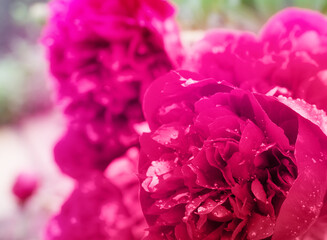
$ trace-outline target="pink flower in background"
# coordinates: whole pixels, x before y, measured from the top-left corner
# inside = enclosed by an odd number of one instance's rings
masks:
[[[46,231],[46,239],[51,240],[75,240],[80,239],[109,240],[137,240],[142,239],[146,226],[139,200],[139,182],[136,175],[139,150],[136,148],[132,148],[127,151],[125,155],[112,161],[112,162],[104,172],[90,173],[88,177],[85,177],[76,183],[75,189],[62,206],[60,212],[49,221]]]
[[[129,147],[137,145],[139,134],[137,130],[137,125],[144,121],[141,106],[144,91],[153,79],[180,65],[182,57],[178,31],[173,18],[174,9],[167,1],[133,0],[55,0],[50,4],[52,14],[44,35],[43,41],[48,51],[51,72],[57,81],[58,95],[65,100],[65,111],[69,120],[69,130],[56,148],[56,161],[66,174],[76,177],[74,166],[77,162],[82,161],[81,165],[96,169],[103,170],[111,160],[122,155]],[[75,140],[83,145],[84,149],[78,149]],[[70,157],[83,155],[82,160]],[[67,150],[67,145],[73,146]]]
[[[16,178],[14,184],[12,188],[12,191],[15,196],[19,201],[20,203],[24,204],[37,190],[39,184],[39,180],[37,176],[36,175],[32,173],[22,172]]]
[[[139,194],[139,180],[137,176],[137,166],[139,158],[139,149],[135,147],[128,150],[124,156],[116,159],[111,163],[105,171],[105,176],[116,186],[123,192],[122,201],[130,214],[130,220],[132,223],[129,230],[133,232],[134,239],[142,239],[145,235],[145,230],[147,227],[143,213],[141,208]]]
[[[300,98],[314,105],[321,109],[327,110],[327,90],[326,86],[327,72],[327,64],[325,60],[327,56],[327,18],[323,15],[317,12],[308,10],[290,9],[281,12],[269,20],[262,30],[260,35],[261,41],[264,45],[266,52],[270,54],[276,65],[272,73],[271,78],[266,80],[272,85],[283,87],[287,89],[293,98]]]
[[[185,69],[192,70],[197,72],[206,77],[214,77],[220,80],[224,80],[232,84],[241,88],[251,89],[256,81],[261,81],[262,71],[266,70],[262,65],[262,61],[263,53],[259,43],[256,37],[253,33],[233,30],[214,29],[207,32],[202,40],[195,43],[187,54],[186,60],[184,66]],[[263,80],[261,84],[266,84]]]
[[[290,96],[294,98],[300,98],[325,110],[327,105],[327,89],[326,87],[327,65],[325,60],[327,56],[327,21],[326,17],[319,13],[314,11],[291,8],[282,11],[273,16],[262,29],[259,35],[255,37],[254,33],[222,30],[214,30],[206,34],[203,40],[199,41],[188,55],[184,68],[198,72],[206,77],[214,77],[220,80],[225,80],[236,86],[253,91],[272,94]]]
[[[327,155],[326,117],[325,113],[302,101],[282,97],[278,98],[250,92],[234,87],[226,82],[221,82],[211,78],[205,79],[191,72],[181,71],[170,73],[156,80],[147,91],[144,102],[144,113],[152,132],[143,134],[140,140],[141,146],[139,169],[141,184],[141,202],[145,216],[149,225],[149,240],[176,239],[186,240],[241,239],[294,239],[306,232],[317,219],[326,213],[322,210],[325,206]]]
[[[119,236],[123,239],[131,239],[131,234],[128,230],[129,223],[128,220],[129,215],[125,207],[121,202],[121,192],[106,179],[99,175],[84,181],[80,181],[73,192],[62,206],[61,208],[61,212],[50,221],[47,231],[47,239],[115,239]]]
[[[62,172],[76,179],[80,179],[87,178],[93,172],[100,172],[104,171],[108,164],[114,157],[122,155],[125,151],[124,146],[118,147],[117,144],[118,140],[116,135],[106,138],[101,141],[93,143],[86,137],[84,132],[79,129],[74,129],[70,128],[63,137],[59,140],[54,149],[54,157],[56,162],[60,168]]]
[[[113,239],[121,239],[128,240],[133,239],[130,227],[132,223],[130,220],[130,216],[126,208],[122,202],[122,196],[120,191],[106,179],[99,174],[92,179],[80,181],[73,192],[62,206],[59,214],[57,215],[49,222],[46,234],[46,239],[57,240],[92,239],[96,240]]]

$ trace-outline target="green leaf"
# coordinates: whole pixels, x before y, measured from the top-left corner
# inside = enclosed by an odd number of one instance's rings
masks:
[[[307,8],[315,10],[322,11],[325,3],[325,0],[294,0],[294,5],[300,7]]]

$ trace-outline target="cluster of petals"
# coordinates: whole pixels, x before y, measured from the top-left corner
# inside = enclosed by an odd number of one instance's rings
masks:
[[[80,181],[73,192],[61,207],[61,211],[59,214],[52,218],[47,229],[46,239],[56,240],[75,239],[118,239],[118,235],[123,239],[131,239],[131,233],[128,228],[129,226],[128,221],[129,215],[126,208],[121,201],[121,192],[105,178],[99,174],[87,180]]]
[[[106,165],[113,159],[121,155],[130,147],[138,143],[138,124],[144,121],[141,106],[142,97],[145,90],[152,80],[178,66],[181,61],[181,49],[177,27],[173,18],[175,9],[166,1],[130,0],[55,0],[50,3],[51,11],[51,17],[44,33],[43,42],[47,49],[51,72],[57,81],[58,96],[63,100],[65,110],[69,123],[68,129],[60,144],[56,149],[56,160],[58,164],[65,173],[76,178],[83,176],[83,169],[78,173],[74,173],[74,161],[82,161],[81,166],[86,166],[103,171]],[[71,145],[76,138],[84,147],[78,150],[73,147],[69,150],[65,145]],[[79,160],[73,159],[79,155],[84,156]]]
[[[303,99],[321,109],[327,110],[327,93],[326,89],[327,71],[327,64],[325,60],[327,56],[327,18],[323,15],[314,11],[294,8],[289,8],[278,13],[265,24],[258,35],[250,32],[223,30],[213,30],[207,33],[205,37],[195,45],[189,53],[184,66],[185,68],[199,73],[206,77],[213,77],[226,80],[236,86],[256,92],[287,96]]]
[[[90,174],[88,178],[84,178],[77,182],[73,191],[61,207],[61,209],[49,222],[45,234],[45,239],[50,240],[75,240],[79,239],[102,240],[140,240],[144,235],[144,230],[146,227],[139,200],[139,183],[136,174],[136,167],[138,155],[138,148],[130,148],[124,156],[116,159],[110,164],[103,174],[99,172]]]
[[[212,240],[217,239],[249,239],[253,240],[266,239],[295,239],[303,234],[324,214],[326,189],[327,151],[327,137],[322,121],[326,122],[326,116],[324,112],[302,101],[250,92],[233,86],[229,83],[212,78],[204,78],[195,73],[184,71],[176,71],[157,79],[149,88],[144,98],[144,113],[151,129],[151,133],[145,133],[140,137],[141,151],[139,169],[141,184],[141,202],[145,216],[150,227],[148,239]]]

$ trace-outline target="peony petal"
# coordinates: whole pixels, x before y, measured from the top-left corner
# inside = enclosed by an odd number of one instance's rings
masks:
[[[327,168],[326,164],[327,160],[327,137],[321,132],[317,126],[313,126],[306,120],[300,117],[299,118],[299,133],[295,148],[295,155],[297,162],[299,172],[298,176],[290,190],[288,195],[281,208],[276,224],[275,232],[273,236],[273,240],[282,239],[291,239],[306,232],[318,217],[321,209],[323,205],[323,201],[326,191],[327,182],[326,175]]]
[[[257,150],[263,142],[264,138],[265,138],[263,133],[262,132],[252,121],[248,120],[245,127],[242,131],[241,140],[240,138],[239,147],[240,152],[247,154],[252,154],[257,151]]]
[[[327,118],[326,113],[322,110],[317,109],[314,105],[309,104],[304,101],[300,99],[285,98],[285,97],[280,96],[279,98],[278,96],[278,100],[306,119],[310,120],[312,122],[321,128],[321,129],[327,136]]]
[[[251,216],[247,226],[247,236],[249,240],[258,240],[265,239],[270,236],[274,233],[275,221],[271,216],[263,216],[256,213],[252,213],[254,214]]]
[[[151,130],[155,129],[159,126],[161,122],[157,115],[160,108],[166,102],[175,103],[179,103],[186,100],[188,104],[186,105],[192,104],[201,98],[202,95],[208,96],[215,92],[219,92],[219,89],[227,91],[231,89],[231,87],[218,83],[213,79],[204,79],[198,74],[186,71],[180,71],[176,72],[171,72],[159,78],[151,84],[144,96],[144,102],[143,109],[145,117],[149,124]],[[184,121],[185,117],[189,117],[189,115],[184,116],[183,111],[177,116],[176,114],[174,119],[170,119],[175,122],[178,121]],[[167,121],[162,123],[168,123]]]
[[[226,222],[232,220],[233,216],[232,212],[228,210],[228,209],[221,205],[219,205],[215,207],[208,216],[209,219],[212,220],[220,222]]]
[[[252,182],[251,187],[252,192],[256,198],[262,202],[266,203],[267,199],[266,193],[262,185],[258,179],[256,179]]]
[[[182,223],[178,225],[175,228],[175,232],[176,240],[191,240],[193,239],[189,237],[186,226],[184,223]],[[159,238],[158,240],[160,240]]]

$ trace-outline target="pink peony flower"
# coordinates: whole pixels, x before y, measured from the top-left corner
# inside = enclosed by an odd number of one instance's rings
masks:
[[[313,11],[291,8],[282,11],[273,16],[262,29],[258,36],[248,32],[244,32],[223,30],[214,30],[208,33],[202,40],[195,44],[193,49],[188,56],[184,68],[198,72],[206,77],[214,77],[220,80],[225,80],[238,87],[258,92],[288,96],[295,98],[300,98],[312,104],[316,105],[321,109],[327,110],[327,89],[326,87],[327,65],[325,60],[327,56],[327,18],[321,14]]]
[[[116,157],[122,155],[125,150],[125,146],[117,145],[118,140],[116,134],[111,138],[106,138],[101,141],[97,142],[90,142],[88,138],[86,137],[84,132],[79,129],[70,128],[62,138],[58,142],[55,146],[54,151],[54,157],[57,164],[60,168],[62,172],[76,179],[80,179],[87,178],[93,172],[103,172],[106,168],[109,162]]]
[[[124,156],[116,159],[111,163],[105,171],[105,176],[116,186],[123,192],[122,201],[130,214],[130,220],[132,223],[129,229],[133,232],[134,239],[142,239],[145,235],[145,230],[147,227],[143,213],[141,207],[139,195],[139,180],[137,176],[137,165],[139,158],[139,149],[135,147],[128,150]]]
[[[37,189],[39,184],[39,180],[38,178],[35,174],[22,172],[16,178],[14,184],[12,188],[12,191],[15,196],[19,201],[19,202],[23,204],[35,193]]]
[[[55,0],[50,4],[52,15],[45,31],[43,41],[48,51],[51,72],[58,82],[58,95],[65,100],[66,106],[65,111],[69,119],[69,130],[56,148],[57,163],[67,175],[75,176],[74,164],[80,160],[71,158],[71,156],[83,155],[83,166],[88,165],[93,168],[103,170],[110,161],[119,156],[130,147],[137,144],[139,135],[136,129],[136,125],[144,121],[141,106],[144,91],[151,81],[157,77],[178,66],[181,61],[181,47],[177,28],[173,19],[174,9],[167,1],[131,0]],[[72,144],[73,138],[82,143],[85,149],[67,149],[66,143]],[[96,159],[91,159],[93,155],[97,155]],[[109,147],[112,151],[103,150]]]
[[[112,162],[104,172],[90,173],[88,177],[80,180],[76,185],[75,189],[62,206],[60,212],[49,221],[46,231],[46,240],[62,240],[66,239],[73,240],[89,239],[100,240],[117,240],[139,240],[143,238],[146,225],[139,199],[139,182],[136,175],[138,155],[139,151],[137,148],[132,148],[127,151],[125,155],[112,161]]]
[[[130,220],[130,216],[126,208],[121,201],[122,197],[120,190],[118,188],[111,184],[109,180],[99,174],[87,180],[80,181],[73,192],[62,206],[60,213],[52,218],[48,225],[45,239],[54,240],[62,240],[67,239],[71,240],[90,239],[95,240],[118,239],[129,240],[133,239],[130,229],[131,224]]]
[[[257,93],[253,93],[234,87],[228,83],[209,78],[205,79],[191,72],[182,71],[170,73],[156,80],[147,91],[144,101],[144,113],[152,132],[143,134],[140,140],[141,150],[139,169],[141,184],[141,204],[149,226],[149,240],[176,239],[184,240],[245,239],[255,240],[264,239],[294,239],[305,233],[326,211],[321,210],[327,205],[324,198],[327,186],[326,172],[327,155],[326,116],[323,112],[302,101],[282,97],[278,98]]]

